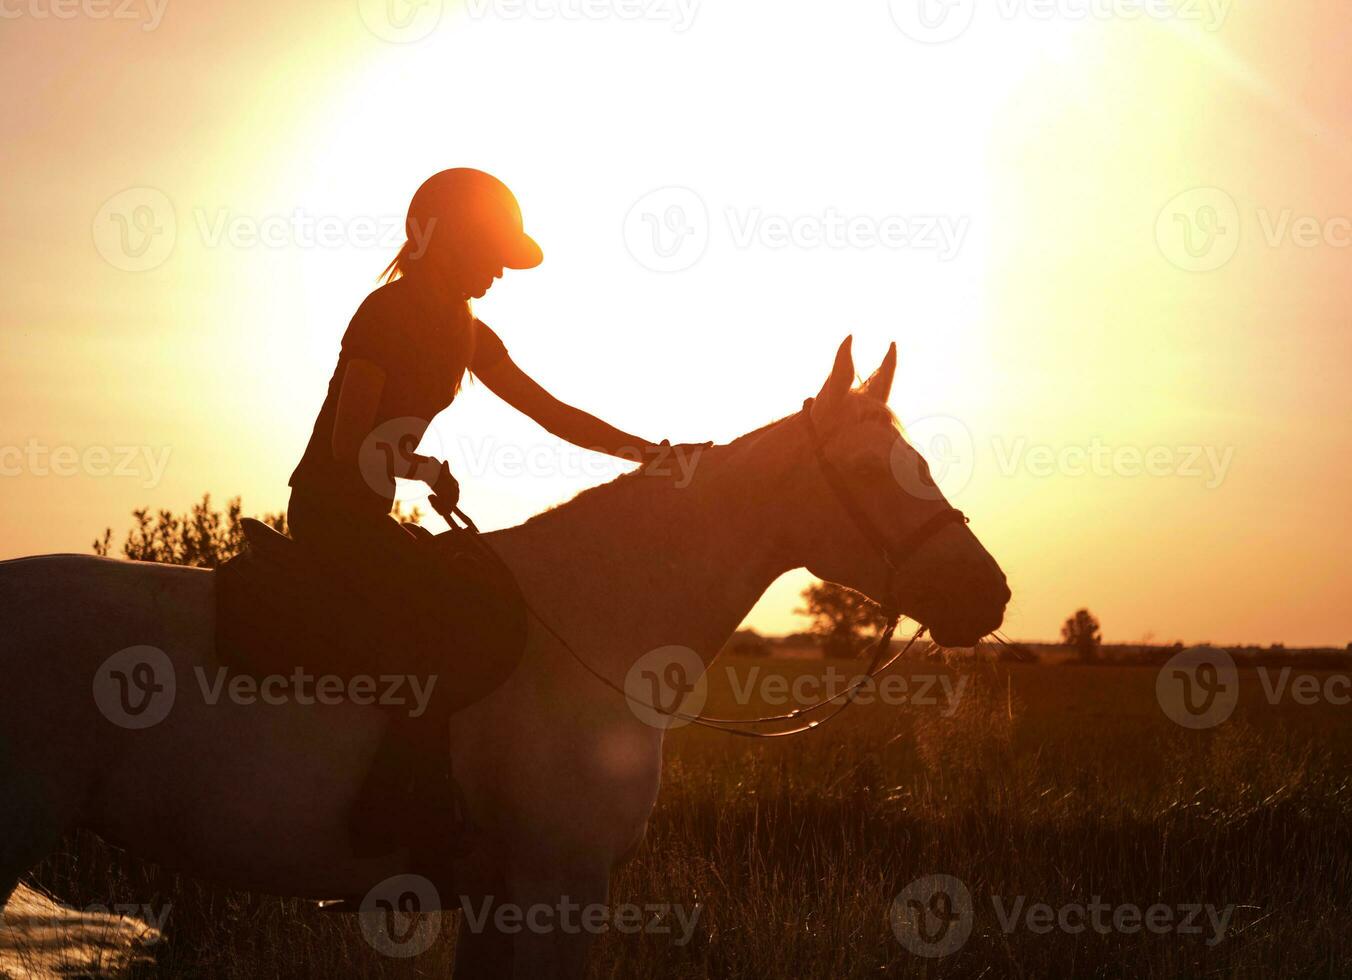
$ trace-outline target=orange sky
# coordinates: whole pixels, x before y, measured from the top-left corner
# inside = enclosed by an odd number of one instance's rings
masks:
[[[486,0],[320,4],[76,4],[58,18],[48,0],[0,3],[0,170],[4,176],[0,306],[0,557],[87,548],[105,525],[122,531],[134,506],[184,508],[203,491],[244,497],[249,510],[280,509],[350,315],[395,249],[399,217],[419,179],[445,166],[478,165],[516,188],[546,265],[507,277],[479,308],[527,370],[559,396],[649,438],[724,440],[791,410],[820,384],[839,339],[852,331],[862,372],[896,339],[903,355],[892,404],[928,454],[946,457],[949,492],[1011,576],[1010,635],[1048,638],[1077,605],[1099,613],[1108,640],[1335,643],[1352,641],[1346,570],[1352,466],[1347,457],[1352,134],[1348,120],[1352,26],[1340,5],[1086,0],[961,2],[921,21],[913,4],[702,3],[697,0]],[[463,476],[466,509],[487,527],[509,525],[618,471],[569,452],[474,387],[439,421],[433,440]],[[764,631],[790,630],[805,572],[781,579],[750,619]],[[507,461],[513,448],[537,454],[528,474]]]

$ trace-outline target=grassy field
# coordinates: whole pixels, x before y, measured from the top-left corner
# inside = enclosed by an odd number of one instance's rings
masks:
[[[955,702],[857,707],[826,728],[794,739],[754,742],[689,728],[670,736],[662,795],[640,857],[616,876],[614,901],[700,907],[698,926],[688,944],[671,935],[605,935],[597,947],[595,977],[863,978],[868,977],[1275,977],[1352,975],[1352,793],[1348,779],[1350,706],[1269,702],[1255,677],[1242,677],[1240,705],[1230,720],[1210,731],[1189,731],[1168,721],[1156,702],[1154,668],[910,662],[898,668],[905,675],[945,674],[963,693]],[[433,949],[409,961],[383,957],[366,944],[352,916],[325,916],[300,903],[212,890],[118,856],[92,839],[80,838],[42,867],[34,880],[74,904],[134,902],[169,911],[155,961],[133,971],[143,977],[432,977],[448,975],[455,929],[448,918]],[[895,896],[914,879],[935,874],[955,876],[972,895],[971,937],[941,959],[918,956],[899,940],[888,917]],[[731,705],[730,666],[740,684],[772,674],[821,674],[829,662],[736,659],[715,665],[711,712],[757,711]],[[1042,928],[1007,913],[1044,902],[1054,910],[1099,902],[1109,905],[1106,930]],[[1111,928],[1117,909],[1163,905],[1192,932]],[[1220,935],[1192,905],[1227,916]]]

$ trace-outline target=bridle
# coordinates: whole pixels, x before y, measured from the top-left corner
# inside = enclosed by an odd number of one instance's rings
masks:
[[[732,735],[754,738],[781,738],[809,731],[831,720],[855,702],[859,690],[907,653],[927,629],[921,624],[899,651],[889,657],[892,638],[902,614],[890,605],[898,570],[926,541],[952,522],[970,523],[961,510],[948,506],[925,520],[896,545],[889,543],[886,536],[862,507],[823,448],[826,440],[821,437],[810,413],[815,399],[807,398],[800,414],[808,430],[818,468],[829,488],[862,536],[879,553],[886,569],[884,593],[888,601],[883,608],[887,618],[884,628],[873,643],[869,669],[854,683],[840,693],[786,713],[746,719],[723,718],[664,709],[636,697],[592,666],[523,598],[524,607],[587,672],[629,701],[662,715]],[[473,522],[457,506],[452,513],[464,523],[463,528],[451,520],[452,529],[466,533],[510,575],[510,570],[480,534]],[[740,727],[797,720],[840,701],[828,715],[784,730],[769,732],[744,730]]]
[[[889,544],[887,537],[856,499],[836,467],[825,454],[826,439],[822,438],[812,418],[813,398],[804,400],[801,415],[808,429],[818,467],[828,486],[867,542],[878,551],[886,569],[884,595],[888,598],[883,610],[892,618],[900,616],[890,606],[896,577],[902,565],[930,538],[950,523],[970,523],[970,519],[961,511],[948,505],[925,520],[896,545]]]

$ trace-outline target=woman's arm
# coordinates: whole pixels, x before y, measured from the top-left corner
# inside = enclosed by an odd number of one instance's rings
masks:
[[[385,370],[369,360],[357,358],[348,362],[340,389],[331,438],[332,453],[336,460],[356,466],[363,462],[359,457],[373,430],[386,379]],[[379,447],[392,477],[422,480],[430,484],[436,480],[442,464],[432,458],[416,454],[414,445],[407,446]]]
[[[356,462],[362,446],[372,430],[383,390],[386,376],[382,368],[368,360],[354,359],[348,363],[341,384],[331,439],[333,457],[340,462]]]
[[[636,462],[649,458],[660,450],[658,446],[632,434],[620,430],[585,412],[557,399],[525,373],[507,354],[489,366],[475,373],[496,394],[509,404],[534,420],[551,433],[577,446],[598,451]]]

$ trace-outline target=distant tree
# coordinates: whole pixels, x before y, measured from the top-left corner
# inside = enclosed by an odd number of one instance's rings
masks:
[[[152,517],[149,507],[133,510],[134,526],[128,533],[122,547],[123,556],[132,560],[215,568],[238,553],[244,544],[241,497],[230,498],[224,511],[213,510],[210,495],[206,494],[186,513],[177,515],[168,510],[160,510]],[[263,514],[257,519],[282,532],[287,532],[285,513]],[[112,528],[92,544],[95,554],[107,557],[111,550]],[[394,516],[404,522],[417,524],[423,515],[417,507],[405,514],[396,501]]]
[[[858,656],[868,641],[878,635],[887,622],[880,607],[858,592],[832,583],[820,582],[805,589],[802,594],[806,605],[794,611],[800,614],[810,616],[813,621],[810,632],[817,637],[826,656],[847,658]]]
[[[1064,645],[1075,648],[1081,661],[1088,662],[1097,660],[1102,643],[1099,621],[1086,609],[1082,608],[1064,622],[1061,632]]]
[[[148,508],[133,510],[134,526],[128,533],[122,547],[123,556],[131,560],[214,568],[238,553],[243,544],[241,497],[236,497],[228,501],[224,512],[213,509],[208,493],[186,513],[177,515],[168,510],[160,510],[153,516]],[[107,528],[101,540],[94,541],[94,553],[107,557],[110,553],[112,529]],[[268,514],[259,518],[279,530],[285,531],[285,514]]]

